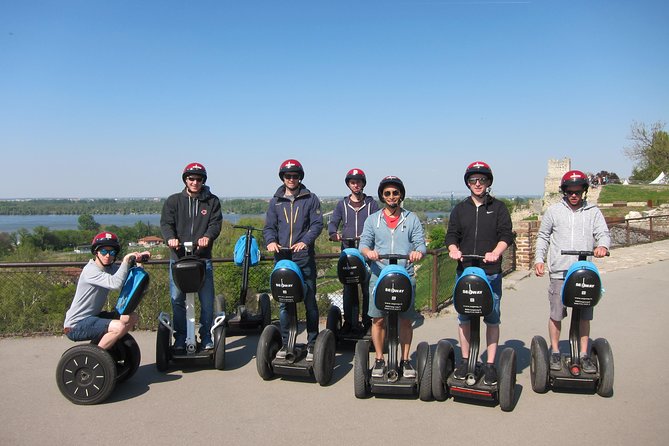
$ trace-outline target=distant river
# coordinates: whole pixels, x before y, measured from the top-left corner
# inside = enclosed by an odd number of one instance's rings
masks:
[[[0,215],[0,232],[15,232],[22,228],[30,230],[37,226],[43,226],[47,227],[51,230],[74,229],[78,229],[78,221],[79,215],[41,215],[19,216]],[[112,214],[99,214],[93,216],[95,221],[103,225],[131,226],[140,221],[152,225],[159,226],[160,218],[160,214],[132,214],[128,215]],[[253,218],[264,218],[265,215],[223,214],[223,219],[232,223],[236,223],[242,218],[250,217]]]

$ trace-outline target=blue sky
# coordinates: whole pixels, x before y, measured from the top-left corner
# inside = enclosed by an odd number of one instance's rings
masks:
[[[180,172],[190,160],[206,165],[212,190],[221,197],[270,196],[278,185],[277,168],[284,159],[298,158],[306,169],[305,185],[321,197],[345,194],[344,175],[352,166],[366,170],[372,195],[383,175],[398,175],[404,180],[409,195],[463,194],[462,174],[467,164],[478,159],[490,163],[495,174],[494,193],[501,195],[541,195],[549,158],[571,157],[573,167],[588,171],[609,170],[628,177],[633,163],[624,155],[632,122],[669,122],[668,2],[660,0],[528,1],[353,0],[193,1],[0,0],[0,144],[7,177],[0,189],[0,197],[95,197],[166,196],[181,189]]]

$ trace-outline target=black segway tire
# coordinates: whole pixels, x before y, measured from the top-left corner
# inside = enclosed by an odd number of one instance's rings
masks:
[[[429,344],[426,342],[420,342],[417,346],[417,351],[416,355],[417,361],[417,384],[419,397],[421,401],[431,401],[433,397],[432,388],[432,358]]]
[[[262,293],[259,297],[259,307],[262,318],[262,323],[261,330],[267,326],[271,324],[271,307],[270,298],[267,293]]]
[[[279,329],[273,325],[268,325],[262,332],[259,339],[256,354],[256,365],[258,373],[263,380],[268,380],[274,378],[274,372],[272,362],[276,355],[282,344],[281,335]]]
[[[79,405],[93,405],[106,400],[114,389],[116,380],[116,365],[114,360],[108,352],[94,345],[88,344],[73,346],[64,353],[58,363],[56,373],[57,384],[60,391],[68,400]]]
[[[213,359],[214,367],[218,370],[225,370],[226,340],[226,330],[224,325],[220,325],[214,329],[213,335],[214,349]]]
[[[506,412],[513,411],[515,404],[516,368],[516,352],[511,348],[507,348],[503,350],[499,359],[498,374],[498,398],[501,409]]]
[[[326,328],[333,332],[336,342],[339,342],[342,324],[341,319],[341,312],[339,308],[335,305],[331,305],[328,311],[326,323]]]
[[[158,371],[163,372],[167,371],[169,365],[170,355],[170,337],[171,335],[170,330],[161,323],[159,323],[157,331],[156,342],[156,367]]]
[[[354,387],[355,397],[359,399],[367,398],[371,395],[370,380],[369,357],[370,346],[370,342],[366,340],[359,340],[356,344],[355,348],[354,363]]]
[[[614,361],[611,347],[607,340],[603,338],[598,338],[593,343],[591,350],[591,358],[598,370],[599,374],[599,379],[596,390],[597,394],[603,397],[610,397],[613,395],[614,373]]]
[[[330,329],[325,329],[320,332],[315,342],[314,347],[313,370],[316,381],[322,386],[329,384],[332,378],[334,367],[336,351],[336,342],[334,333]]]
[[[126,334],[117,342],[119,349],[123,349],[123,364],[121,365],[117,364],[117,381],[118,383],[126,381],[136,373],[141,362],[141,352],[139,346],[134,338],[130,334]]]
[[[534,336],[531,342],[531,348],[530,369],[532,389],[537,393],[544,393],[548,390],[549,378],[549,353],[547,344],[545,340],[542,336]]]
[[[432,365],[432,391],[434,398],[438,401],[444,401],[450,396],[447,381],[448,377],[454,370],[454,350],[452,344],[448,341],[443,339],[438,342],[434,353]]]

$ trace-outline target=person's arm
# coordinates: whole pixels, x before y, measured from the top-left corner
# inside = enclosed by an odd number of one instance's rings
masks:
[[[276,211],[276,200],[272,198],[269,204],[265,219],[265,224],[263,230],[263,238],[265,242],[267,250],[271,252],[278,252],[279,247],[278,238],[278,219]]]
[[[593,235],[595,240],[596,247],[594,250],[595,257],[605,257],[611,245],[610,232],[603,215],[598,208],[595,215]]]
[[[341,236],[338,232],[339,226],[342,220],[343,212],[346,212],[345,207],[345,200],[340,200],[336,205],[331,216],[330,220],[328,224],[328,232],[330,240],[335,241],[341,240]]]
[[[321,210],[321,205],[320,201],[316,195],[312,193],[312,201],[310,207],[306,209],[309,213],[308,220],[309,218],[309,229],[300,241],[293,246],[303,243],[304,247],[297,246],[296,250],[304,249],[309,246],[313,246],[316,239],[323,230],[323,220]]]
[[[172,248],[178,247],[178,240],[176,228],[177,202],[178,198],[170,195],[163,206],[161,214],[160,225],[162,235],[167,244]]]
[[[372,216],[365,221],[359,244],[359,249],[362,255],[370,260],[374,261],[378,261],[378,253],[374,249],[374,231],[373,227]]]
[[[549,245],[550,235],[553,229],[552,217],[552,213],[549,209],[543,216],[537,236],[535,247],[535,255],[534,264],[535,274],[541,278],[545,273],[545,262]]]
[[[211,246],[216,239],[220,234],[222,226],[222,214],[220,200],[215,196],[212,201],[212,206],[210,210],[210,214],[207,228],[203,237],[198,240],[198,245],[201,246],[207,247]],[[206,244],[201,244],[200,241],[204,242],[206,238]]]

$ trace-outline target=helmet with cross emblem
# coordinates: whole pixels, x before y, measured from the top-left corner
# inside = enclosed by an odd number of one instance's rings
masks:
[[[304,171],[302,166],[300,162],[294,159],[289,159],[282,162],[279,171],[279,176],[282,181],[285,173],[298,173],[300,181],[304,179]]]
[[[349,180],[359,180],[363,183],[363,187],[366,186],[366,176],[363,170],[355,168],[348,171],[345,178],[345,184],[348,185]]]
[[[490,182],[489,186],[491,186],[493,182],[493,175],[492,171],[490,167],[487,163],[480,161],[476,161],[467,166],[464,176],[464,181],[467,186],[468,180],[471,175],[476,174],[480,174],[484,175],[488,177]]]
[[[587,191],[589,187],[588,179],[586,175],[581,171],[577,170],[571,170],[564,174],[561,180],[560,187],[561,191],[564,192],[568,186],[579,186],[583,187],[583,190]]]

